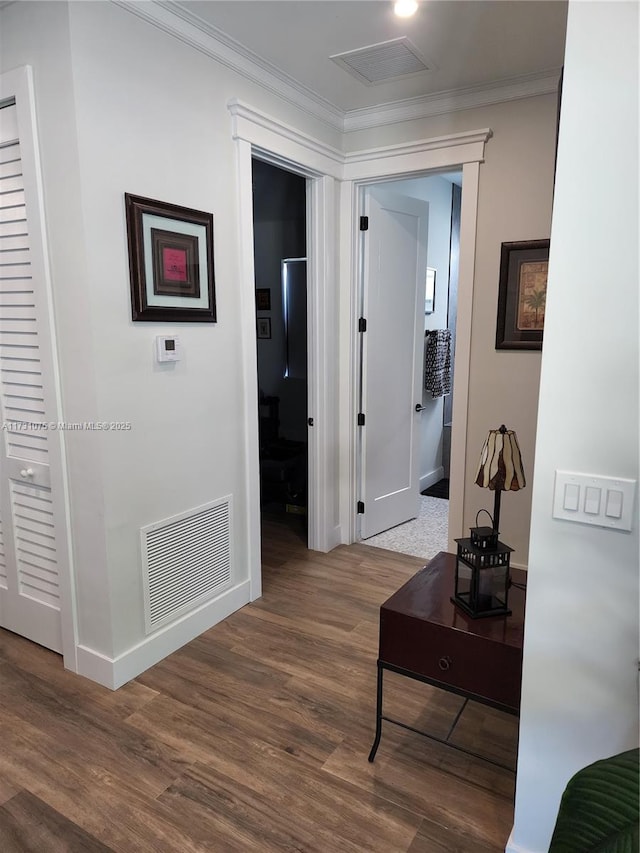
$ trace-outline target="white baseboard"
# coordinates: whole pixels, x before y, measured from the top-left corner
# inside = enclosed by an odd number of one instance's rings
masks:
[[[444,475],[444,469],[441,465],[440,467],[420,477],[420,492],[421,492],[443,479]]]
[[[327,552],[332,550],[343,542],[342,537],[342,529],[341,525],[337,525],[328,532],[327,543]]]
[[[514,843],[513,838],[513,828],[512,831],[507,842],[505,849],[505,853],[543,853],[543,851],[534,851],[523,847]]]
[[[527,572],[528,570],[528,565],[526,564],[522,564],[514,562],[510,563],[511,568],[519,569],[524,571]]]
[[[100,684],[110,689],[115,689],[114,680],[114,660],[101,653],[81,645],[77,645],[77,668],[76,673]]]
[[[78,646],[78,673],[113,690],[117,689],[224,619],[249,602],[249,581],[246,580],[217,598],[204,604],[199,608],[148,637],[132,648],[113,659],[82,645]]]

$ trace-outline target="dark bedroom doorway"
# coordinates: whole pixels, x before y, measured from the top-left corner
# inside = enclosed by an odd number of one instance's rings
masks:
[[[306,178],[255,158],[252,162],[254,243],[259,429],[260,501],[262,520],[284,523],[296,530],[307,541],[308,476],[307,347]]]

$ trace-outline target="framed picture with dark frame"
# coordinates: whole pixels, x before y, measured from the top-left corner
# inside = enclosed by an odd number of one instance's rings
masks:
[[[539,240],[502,243],[501,252],[497,319],[496,336],[496,349],[511,350],[542,350],[547,286],[549,251],[550,240]]]
[[[270,288],[256,288],[256,309],[260,311],[271,311],[271,292]]]
[[[217,322],[216,311],[213,248],[213,214],[125,193],[125,203],[129,256],[132,315],[133,321],[174,322]]]
[[[257,318],[257,339],[271,339],[271,318]]]

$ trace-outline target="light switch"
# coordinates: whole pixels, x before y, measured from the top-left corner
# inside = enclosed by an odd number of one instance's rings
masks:
[[[564,509],[571,511],[577,511],[579,506],[580,488],[577,484],[566,483],[564,490],[564,500],[563,505]]]
[[[589,525],[595,525],[618,531],[631,531],[637,521],[637,510],[635,510],[637,481],[625,478],[558,470],[555,473],[555,483],[552,514],[554,518]]]
[[[623,495],[622,491],[614,489],[609,489],[607,492],[606,506],[605,513],[607,517],[614,518],[621,518],[622,514],[623,500]]]
[[[585,490],[585,502],[584,509],[585,513],[592,515],[596,515],[600,513],[601,489],[596,487],[587,487]]]

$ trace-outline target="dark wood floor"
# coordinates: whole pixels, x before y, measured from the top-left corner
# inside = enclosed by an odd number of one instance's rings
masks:
[[[421,560],[360,545],[341,547],[327,555],[306,551],[299,532],[268,522],[264,536],[264,596],[114,693],[63,670],[59,657],[8,632],[0,631],[0,852],[60,853],[195,851],[316,851],[320,853],[488,853],[503,850],[512,825],[514,775],[388,724],[374,765],[366,761],[374,730],[377,623],[380,604],[422,565]],[[389,674],[385,681],[387,711],[444,737],[462,699]],[[456,741],[503,761],[515,760],[516,719],[470,702],[455,733]]]

